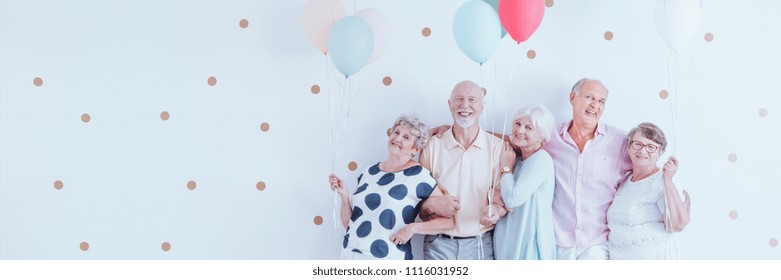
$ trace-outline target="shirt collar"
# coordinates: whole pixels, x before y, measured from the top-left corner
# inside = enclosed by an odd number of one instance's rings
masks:
[[[444,140],[448,149],[453,149],[462,145],[455,139],[453,133],[453,129],[452,127],[446,131],[443,137]],[[488,146],[488,139],[484,130],[479,129],[476,138],[471,145],[479,149],[482,149]],[[464,150],[469,149],[463,146]]]
[[[562,124],[559,128],[558,135],[562,136],[566,133],[568,129],[571,125],[573,121],[571,118],[569,121]],[[605,135],[606,133],[606,126],[603,122],[599,121],[597,127],[596,132],[594,136],[601,135]]]

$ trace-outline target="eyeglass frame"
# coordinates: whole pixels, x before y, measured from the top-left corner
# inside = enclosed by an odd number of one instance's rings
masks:
[[[629,146],[633,149],[636,150],[640,150],[644,148],[649,153],[653,153],[657,151],[662,147],[660,147],[654,144],[648,143],[650,144],[643,144],[642,142],[633,140],[630,140]],[[638,144],[641,145],[636,148],[634,143],[640,143]],[[653,148],[653,151],[649,150],[649,148]]]

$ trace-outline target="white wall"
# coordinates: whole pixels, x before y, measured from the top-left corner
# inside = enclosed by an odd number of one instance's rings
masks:
[[[0,1],[0,259],[337,259],[340,240],[333,224],[333,196],[325,182],[330,172],[328,98],[337,94],[342,80],[307,40],[301,28],[301,11],[306,1]],[[653,121],[669,133],[676,145],[667,149],[682,160],[678,178],[693,197],[692,223],[680,236],[682,257],[690,259],[780,259],[781,251],[772,242],[781,236],[781,189],[776,179],[781,105],[776,75],[781,56],[781,2],[765,0],[748,2],[704,0],[700,30],[689,49],[675,56],[668,51],[654,29],[654,0],[555,1],[548,9],[539,30],[521,47],[505,37],[493,57],[481,69],[460,52],[452,36],[452,18],[462,1],[361,1],[343,1],[349,13],[371,6],[389,17],[393,37],[384,55],[352,78],[352,108],[334,170],[344,178],[355,178],[363,168],[385,158],[386,129],[399,113],[416,113],[436,125],[450,122],[446,99],[454,83],[468,78],[483,83],[488,90],[485,127],[500,130],[505,115],[526,104],[540,102],[555,112],[561,122],[571,113],[566,94],[573,83],[583,76],[600,78],[611,91],[603,121],[627,130],[641,121]],[[664,100],[658,92],[669,89],[668,62],[678,65],[679,91]],[[677,103],[678,134],[673,135],[671,102]],[[319,95],[309,92],[313,84],[323,88]],[[359,165],[355,172],[346,168],[351,160]],[[427,38],[420,34],[425,26],[433,31]],[[381,82],[386,75],[394,80],[389,87]],[[537,53],[533,60],[525,56],[529,48]],[[218,80],[213,87],[206,82],[212,75]],[[615,35],[611,41],[603,38],[607,30]],[[186,188],[189,181],[197,183],[194,191]],[[171,117],[165,121],[159,116],[165,110]],[[714,35],[711,43],[704,39],[706,32]],[[164,241],[171,245],[168,251],[160,249]],[[82,242],[90,244],[87,251],[79,249]],[[81,121],[82,114],[89,114],[90,122]],[[261,123],[269,124],[268,132],[260,129]],[[250,25],[240,28],[242,18]],[[258,181],[267,186],[259,192]]]

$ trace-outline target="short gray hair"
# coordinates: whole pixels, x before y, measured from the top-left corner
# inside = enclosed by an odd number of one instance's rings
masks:
[[[667,144],[666,137],[664,133],[659,127],[652,123],[648,122],[643,122],[636,127],[630,130],[628,134],[627,143],[631,142],[634,135],[639,132],[642,133],[642,136],[660,145],[660,154],[663,154],[666,148]]]
[[[401,125],[411,128],[413,134],[419,138],[415,142],[416,147],[421,148],[425,147],[429,139],[430,134],[430,130],[427,124],[421,119],[415,115],[409,115],[401,114],[396,120],[393,125],[390,129],[392,131],[397,127]]]
[[[543,106],[539,104],[533,104],[535,105],[527,106],[522,108],[517,112],[513,118],[513,121],[517,120],[523,117],[530,117],[531,121],[535,128],[540,134],[542,138],[543,145],[549,142],[552,136],[555,129],[555,119],[551,112]]]
[[[606,96],[609,92],[605,85],[599,80],[597,79],[587,78],[583,78],[579,80],[578,80],[572,89],[572,92],[574,92],[576,96],[579,95],[581,88],[585,82],[590,81],[598,83],[601,87],[605,89]]]

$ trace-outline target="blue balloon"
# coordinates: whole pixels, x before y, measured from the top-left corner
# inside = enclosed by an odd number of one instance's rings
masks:
[[[346,16],[335,23],[332,28],[329,34],[328,45],[328,53],[336,67],[341,73],[348,77],[354,74],[367,64],[370,58],[374,48],[374,35],[370,25],[364,20],[357,16]]]
[[[501,35],[502,28],[500,20],[496,11],[490,4],[479,0],[473,0],[465,3],[459,8],[454,17],[453,32],[457,45],[465,55],[477,63],[481,64],[488,60],[493,54],[498,46]]]

